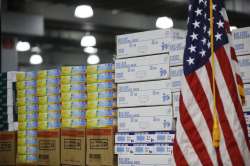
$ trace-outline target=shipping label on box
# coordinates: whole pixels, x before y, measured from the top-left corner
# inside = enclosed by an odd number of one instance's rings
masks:
[[[173,94],[172,92],[173,104],[173,115],[176,119],[179,115],[179,106],[180,92],[174,92]]]
[[[133,165],[140,166],[171,166],[172,160],[172,156],[166,155],[118,155],[118,166],[135,166]]]
[[[38,141],[38,165],[44,165],[49,166],[51,165],[56,166],[60,166],[60,129],[56,129],[54,130],[42,130],[38,131],[38,137],[37,135]]]
[[[85,166],[85,128],[79,129],[69,129],[64,128],[66,129],[61,129],[61,164],[75,165],[80,166]]]
[[[245,112],[249,110],[250,112],[250,84],[244,84],[245,96],[245,101],[246,101],[244,106],[243,104],[243,111]]]
[[[250,83],[250,55],[245,55],[247,56],[238,56],[238,60],[239,64],[240,72],[243,82],[244,83]]]
[[[115,136],[115,143],[119,143],[123,144],[130,143],[173,143],[174,138],[175,134],[175,132],[173,131],[171,132],[147,132],[129,133],[117,133]]]
[[[171,144],[116,144],[115,147],[115,154],[122,155],[126,155],[124,154],[130,155],[128,154],[142,155],[146,154],[151,155],[172,155],[173,147],[173,145]]]
[[[181,87],[181,83],[183,74],[183,66],[177,66],[175,67],[170,67],[170,75],[171,87],[171,91],[173,92],[180,91]]]
[[[174,130],[173,118],[172,107],[170,106],[159,106],[157,107],[144,107],[126,108],[122,108],[118,109],[118,132],[131,132],[150,131],[167,131]]]
[[[121,35],[117,36],[117,42],[116,40],[117,46],[117,58],[133,57],[138,56],[146,55],[155,54],[165,53],[169,51],[167,48],[167,43],[172,42],[170,41],[181,39],[185,39],[186,37],[186,31],[174,29],[165,29],[163,30],[158,30],[142,32],[130,34]]]
[[[117,103],[118,107],[126,107],[143,106],[147,106],[166,105],[170,105],[172,102],[172,98],[170,88],[170,80],[162,80],[160,81],[139,82],[134,83],[122,84],[118,84],[118,92]]]
[[[241,28],[234,31],[233,32],[233,40],[234,46],[236,53],[236,55],[243,55],[250,54],[250,27],[245,27],[247,28]]]
[[[153,80],[164,79],[168,79],[169,77],[169,55],[167,54],[159,54],[161,55],[156,55],[143,57],[124,59],[117,59],[115,62],[115,82],[118,83],[131,82],[140,81]]]
[[[107,129],[101,128],[103,129],[99,129],[95,128],[97,129],[86,129],[86,143],[87,147],[86,156],[86,164],[88,165],[95,166],[99,166],[103,165],[108,166],[112,166],[116,165],[115,161],[114,150],[114,129],[111,128]]]
[[[16,132],[12,132],[14,131],[10,132],[1,132],[0,135],[0,165],[6,166],[9,165],[15,165],[16,163],[16,146],[17,148],[16,139]]]
[[[183,64],[184,50],[185,50],[186,40],[184,39],[179,39],[181,40],[176,40],[171,42],[168,44],[168,48],[170,56],[170,66],[178,66]]]

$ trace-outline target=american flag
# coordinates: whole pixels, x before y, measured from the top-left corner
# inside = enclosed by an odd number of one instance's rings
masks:
[[[243,91],[241,78],[238,69],[238,62],[232,45],[230,28],[228,19],[224,5],[223,0],[214,0],[213,6],[214,34],[214,47],[215,59],[214,63],[215,69],[215,82],[216,110],[218,117],[220,135],[219,148],[213,147],[213,119],[214,115],[212,63],[210,36],[210,5],[209,0],[190,0],[188,23],[188,30],[184,55],[184,75],[182,81],[182,86],[181,90],[179,116],[177,121],[173,155],[174,159],[174,164],[181,166],[189,165],[192,166],[206,165],[210,166],[214,165],[237,166],[250,165],[250,148],[248,139],[246,123],[243,115],[241,95]],[[237,89],[240,84],[241,90]]]

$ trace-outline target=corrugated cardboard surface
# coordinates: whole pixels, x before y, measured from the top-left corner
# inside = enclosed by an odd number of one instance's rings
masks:
[[[85,147],[86,149],[85,142],[85,128],[78,129],[74,129],[66,128],[65,129],[61,129],[61,163],[64,165],[70,165],[85,166]]]
[[[0,132],[0,165],[2,166],[15,165],[16,163],[16,132]]]
[[[57,129],[53,130],[42,130],[38,131],[38,142],[39,146],[38,155],[38,165],[53,166],[60,166],[60,129]]]
[[[86,158],[86,162],[88,166],[111,166],[116,165],[114,161],[115,160],[114,151],[114,129],[110,128],[110,129],[99,128],[101,129],[87,129],[86,132],[86,141],[87,147]]]

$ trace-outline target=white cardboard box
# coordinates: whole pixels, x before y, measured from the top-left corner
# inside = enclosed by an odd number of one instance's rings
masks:
[[[171,106],[159,106],[157,107],[145,107],[125,108],[119,108],[118,111],[118,132],[132,132],[151,131],[171,131],[175,129],[173,117],[172,108]]]
[[[126,155],[130,154],[141,155],[147,154],[150,155],[150,154],[157,155],[164,155],[162,154],[168,155],[172,155],[173,147],[173,145],[171,144],[116,144],[115,147],[115,154],[119,154]]]
[[[118,107],[125,107],[144,106],[151,106],[168,105],[172,104],[172,97],[170,87],[170,80],[161,80],[159,81],[155,81],[141,82],[122,84],[118,84],[117,103]]]
[[[173,106],[173,114],[174,118],[177,118],[179,114],[179,104],[180,92],[174,92],[173,94],[172,92]]]
[[[147,132],[129,133],[116,133],[115,138],[115,143],[119,143],[123,144],[130,143],[173,143],[174,138],[175,134],[175,132],[173,131],[171,132]]]
[[[233,40],[234,46],[236,53],[236,55],[243,55],[250,54],[250,27],[245,27],[247,28],[241,28],[234,31],[233,32]]]
[[[118,166],[171,166],[172,158],[172,156],[166,155],[118,155]]]
[[[168,46],[170,57],[170,66],[176,66],[183,65],[184,49],[185,51],[186,40],[184,39],[180,39],[182,40],[176,40],[169,43]]]
[[[250,83],[250,55],[246,55],[244,56],[238,56],[238,60],[240,69],[240,73],[243,81],[245,83]]]
[[[167,44],[173,40],[184,39],[186,38],[186,31],[175,29],[160,29],[162,30],[157,30],[142,32],[130,34],[121,35],[117,36],[116,40],[117,50],[117,58],[123,58],[147,55],[165,53],[169,51],[167,47]]]
[[[171,86],[171,90],[172,92],[176,92],[181,90],[181,84],[183,73],[183,66],[176,66],[174,67],[170,67],[170,74]]]
[[[244,84],[245,94],[245,100],[246,102],[244,106],[243,107],[244,112],[245,111],[250,110],[250,84]]]
[[[169,60],[170,56],[167,54],[160,54],[158,55],[148,56],[142,57],[123,59],[117,59],[115,62],[115,82],[118,83],[131,82],[140,81],[153,80],[164,79],[168,79],[169,77]]]

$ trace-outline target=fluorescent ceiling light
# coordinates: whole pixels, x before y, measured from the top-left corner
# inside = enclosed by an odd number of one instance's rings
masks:
[[[92,47],[96,45],[96,38],[94,36],[90,35],[85,35],[87,36],[83,36],[81,40],[81,46],[86,47]]]
[[[34,65],[38,65],[42,63],[43,61],[42,57],[40,57],[42,56],[38,54],[35,54],[31,55],[29,62],[30,60],[30,64]]]
[[[230,26],[230,31],[235,31],[233,30],[239,29],[235,26]]]
[[[74,13],[76,17],[83,18],[88,18],[93,16],[93,10],[91,6],[87,5],[80,5],[76,7],[75,12],[76,13]]]
[[[17,51],[22,52],[30,50],[30,43],[25,41],[23,42],[24,41],[19,41],[18,43],[17,41],[16,49]]]
[[[89,57],[88,55],[87,62],[87,63],[91,65],[98,64],[100,62],[100,58],[96,55],[90,55]]]
[[[173,26],[173,20],[171,18],[167,17],[158,17],[156,21],[156,27],[161,29],[172,28]]]
[[[98,49],[94,47],[85,47],[84,50],[85,53],[92,54],[96,54],[98,51]]]

